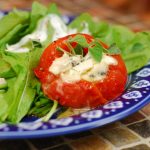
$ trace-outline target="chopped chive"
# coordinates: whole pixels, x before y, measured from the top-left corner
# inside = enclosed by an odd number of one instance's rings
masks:
[[[68,55],[72,55],[72,54],[66,51],[60,47],[58,47],[55,49],[64,53],[67,53]]]
[[[74,56],[76,54],[74,50],[74,49],[70,43],[66,40],[65,42],[68,47]]]

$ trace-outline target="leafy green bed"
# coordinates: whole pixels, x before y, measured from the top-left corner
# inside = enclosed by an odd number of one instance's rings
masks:
[[[44,17],[48,14],[55,14],[61,16],[55,4],[51,4],[48,8],[36,2],[33,2],[32,9],[29,13],[28,11],[14,10],[8,14],[3,17],[0,21],[0,78],[4,78],[7,83],[6,87],[0,88],[0,121],[3,122],[16,123],[20,122],[23,117],[29,114],[33,114],[43,118],[46,122],[56,109],[56,103],[52,101],[45,97],[40,88],[40,84],[33,72],[33,70],[37,65],[40,57],[43,51],[48,45],[52,40],[53,30],[50,24],[47,26],[48,30],[48,36],[47,40],[40,44],[35,41],[31,41],[27,44],[30,48],[30,52],[26,53],[14,53],[6,51],[8,43],[10,45],[16,43],[23,37],[31,33],[35,30],[38,23],[40,19]],[[122,56],[124,60],[129,74],[136,70],[142,67],[149,61],[150,57],[150,32],[141,32],[135,33],[129,29],[123,26],[115,25],[111,25],[105,22],[100,21],[96,22],[93,19],[88,13],[82,14],[67,26],[68,29],[75,29],[80,33],[85,27],[85,25],[88,26],[90,33],[95,37],[100,38],[104,42],[110,45],[114,43],[120,48]]]

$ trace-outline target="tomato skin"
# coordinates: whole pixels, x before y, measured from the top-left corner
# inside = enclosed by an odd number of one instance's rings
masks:
[[[54,73],[49,72],[49,68],[54,60],[62,56],[62,53],[55,49],[59,46],[67,51],[69,51],[68,47],[62,42],[69,38],[69,36],[75,36],[75,34],[74,34],[59,39],[48,46],[43,53],[40,60],[39,64],[35,70],[34,69],[35,74],[40,80],[42,84],[42,88],[45,95],[47,95],[50,99],[55,100],[57,100],[61,105],[74,108],[92,107],[96,107],[106,103],[107,102],[113,99],[122,93],[125,87],[125,86],[127,79],[127,71],[124,63],[120,55],[110,55],[118,61],[117,65],[110,65],[106,76],[104,79],[96,82],[91,82],[83,80],[73,83],[67,83],[62,81],[59,75],[58,76],[53,74]],[[88,43],[89,43],[93,40],[92,36],[86,34],[82,34],[86,38]],[[108,46],[101,42],[102,46],[106,48],[108,48]],[[84,49],[84,53],[88,53],[88,49]],[[72,46],[74,47],[76,45],[75,42]]]
[[[120,55],[113,55],[112,57],[116,59],[118,62],[118,64],[116,65],[110,65],[109,68],[107,75],[107,77],[102,81],[98,82],[95,84],[104,96],[106,99],[111,100],[120,95],[123,91],[125,87],[127,79],[127,71],[124,63]]]

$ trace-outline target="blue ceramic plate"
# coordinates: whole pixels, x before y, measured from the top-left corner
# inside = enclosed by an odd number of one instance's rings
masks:
[[[38,120],[33,121],[31,118],[25,118],[25,120],[17,125],[4,124],[0,124],[0,138],[27,138],[40,137],[53,136],[66,134],[71,133],[78,132],[105,125],[112,122],[119,120],[137,111],[150,102],[150,63],[138,71],[135,72],[128,77],[128,83],[126,89],[126,91],[121,95],[112,101],[105,105],[98,108],[81,114],[66,118],[62,119],[51,119],[50,121],[46,122],[42,122]],[[68,17],[64,17],[65,21],[70,21]]]

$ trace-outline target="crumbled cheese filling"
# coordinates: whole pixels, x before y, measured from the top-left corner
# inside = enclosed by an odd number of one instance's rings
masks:
[[[49,71],[56,75],[60,75],[62,81],[70,83],[79,81],[83,79],[84,80],[91,82],[98,81],[103,79],[106,77],[108,69],[109,69],[109,65],[117,65],[118,61],[114,58],[105,54],[104,53],[102,59],[100,62],[96,62],[90,55],[89,53],[84,57],[83,57],[79,55],[74,56],[70,56],[66,53],[64,53],[62,57],[55,59],[52,64],[49,68]]]

